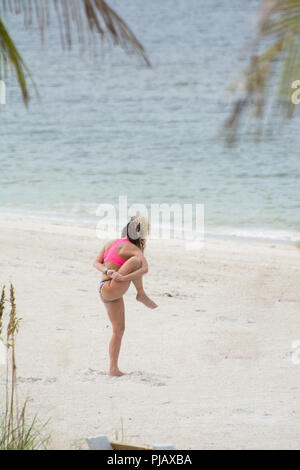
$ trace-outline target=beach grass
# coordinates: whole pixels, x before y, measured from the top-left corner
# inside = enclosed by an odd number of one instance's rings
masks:
[[[39,424],[38,417],[29,418],[27,412],[27,407],[30,400],[26,399],[21,406],[18,401],[17,378],[16,351],[16,336],[19,330],[21,320],[17,315],[14,286],[11,283],[10,287],[9,298],[6,298],[6,290],[5,286],[1,289],[0,304],[0,339],[3,343],[5,347],[6,355],[4,367],[4,385],[1,391],[2,402],[0,406],[0,450],[32,450],[45,449],[49,440],[45,433],[45,429],[46,425]],[[8,311],[6,316],[6,305],[9,304]],[[7,336],[4,338],[5,331]]]

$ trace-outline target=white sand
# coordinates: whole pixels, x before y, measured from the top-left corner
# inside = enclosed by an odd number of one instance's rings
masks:
[[[91,265],[101,245],[93,230],[4,216],[0,217],[0,284],[15,283],[19,315],[23,318],[18,340],[18,373],[21,393],[35,399],[30,407],[44,421],[51,418],[48,428],[52,436],[51,449],[86,448],[85,437],[103,433],[112,438],[122,437],[122,425],[125,442],[149,445],[159,442],[170,442],[180,449],[207,449],[300,448],[300,366],[292,362],[292,342],[300,339],[300,249],[282,244],[206,239],[204,250],[196,253],[184,251],[180,242],[150,242],[146,253],[151,267],[145,281],[147,292],[161,307],[152,312],[136,302],[133,286],[126,295],[127,325],[119,366],[130,374],[119,379],[105,376],[110,325],[97,293],[99,274]]]

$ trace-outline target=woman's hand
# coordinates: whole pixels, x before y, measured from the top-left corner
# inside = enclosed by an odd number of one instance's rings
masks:
[[[108,270],[106,275],[111,278],[112,278],[113,274],[117,271],[113,270]]]
[[[111,277],[111,278],[117,282],[122,282],[124,279],[123,280],[124,276],[123,276],[119,273],[118,272],[114,272]]]

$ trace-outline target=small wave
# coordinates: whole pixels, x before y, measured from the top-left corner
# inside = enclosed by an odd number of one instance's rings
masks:
[[[300,232],[291,230],[270,229],[262,228],[249,228],[227,227],[215,227],[206,232],[206,236],[218,237],[222,238],[223,237],[245,239],[283,242],[292,243],[300,241]]]
[[[273,229],[260,227],[255,228],[251,227],[235,227],[215,226],[205,227],[204,234],[198,234],[193,232],[183,233],[182,229],[174,228],[170,225],[162,225],[158,226],[152,225],[151,230],[152,237],[155,239],[167,239],[169,233],[171,239],[183,240],[188,238],[189,240],[196,239],[200,237],[235,238],[247,240],[255,240],[291,243],[295,243],[300,242],[300,231],[292,230]],[[96,237],[96,229],[100,219],[95,214],[95,206],[91,206],[81,207],[81,212],[73,212],[66,207],[59,211],[43,210],[35,210],[30,208],[0,207],[0,214],[14,217],[30,219],[34,221],[45,221],[62,225],[85,226],[95,230]],[[115,227],[115,221],[106,220],[105,225],[104,232],[110,233],[109,227]]]

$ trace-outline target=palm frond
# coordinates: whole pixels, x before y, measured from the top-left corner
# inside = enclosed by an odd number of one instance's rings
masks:
[[[26,75],[30,73],[23,60],[13,41],[0,18],[0,73],[2,69],[6,70],[9,63],[15,70],[16,75],[22,94],[24,102],[27,106],[29,98],[26,79]]]
[[[63,46],[71,47],[73,41],[74,31],[76,28],[79,39],[83,43],[85,33],[92,35],[97,32],[103,39],[106,36],[112,40],[115,45],[118,45],[130,53],[134,53],[141,57],[144,62],[148,65],[150,64],[143,46],[125,22],[108,4],[105,0],[0,0],[0,17],[9,13],[22,14],[24,18],[25,27],[31,27],[36,21],[44,39],[45,30],[53,18],[51,16],[56,16],[59,26]],[[53,10],[52,5],[56,14],[53,15]]]
[[[131,30],[119,15],[103,0],[0,0],[0,78],[7,70],[9,65],[14,68],[25,105],[29,99],[26,77],[31,75],[4,24],[4,18],[9,14],[23,15],[25,27],[30,28],[34,23],[38,25],[43,42],[45,38],[45,30],[54,19],[58,22],[61,41],[63,48],[71,48],[74,41],[75,31],[81,44],[85,44],[87,35],[90,44],[92,38],[98,35],[102,39],[107,38],[130,54],[134,54],[140,57],[147,66],[151,66],[144,48]]]
[[[236,141],[242,126],[245,122],[247,116],[254,117],[261,135],[263,135],[263,125],[270,129],[274,128],[277,120],[284,118],[292,118],[296,106],[292,103],[291,96],[293,91],[292,83],[300,77],[300,0],[262,0],[261,7],[260,19],[249,65],[240,78],[244,85],[242,96],[237,99],[232,108],[231,113],[224,125],[224,130],[227,140],[231,143]],[[266,112],[270,108],[271,121],[266,118]]]

